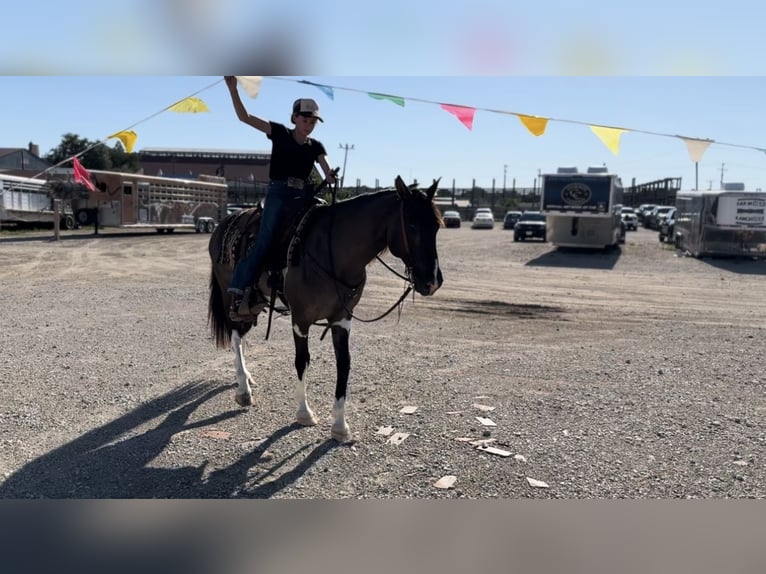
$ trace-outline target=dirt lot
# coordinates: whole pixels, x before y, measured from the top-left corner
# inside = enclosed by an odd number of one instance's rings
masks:
[[[294,425],[292,337],[287,319],[275,321],[270,339],[264,342],[265,322],[247,337],[248,366],[256,379],[256,407],[241,409],[234,403],[233,353],[213,347],[206,323],[209,266],[206,235],[187,233],[164,235],[70,232],[59,242],[35,236],[0,236],[0,284],[2,303],[0,434],[0,496],[7,498],[229,498],[737,498],[766,496],[766,355],[766,262],[685,258],[658,244],[654,231],[629,232],[627,244],[612,254],[559,252],[546,243],[514,243],[508,230],[473,230],[465,226],[438,233],[445,284],[433,298],[408,298],[398,323],[395,313],[377,323],[353,323],[352,366],[347,413],[355,443],[340,446],[329,439],[334,381],[334,358],[329,338],[319,341],[320,328],[311,333],[310,399],[321,423],[308,429]],[[358,315],[372,318],[389,307],[402,291],[401,281],[374,262]],[[507,457],[485,452],[457,439],[470,437],[512,454]],[[378,431],[382,426],[409,435],[398,446]],[[446,474],[457,477],[452,488],[439,490],[433,484]],[[489,417],[497,426],[485,428],[476,417]],[[403,406],[418,406],[414,414],[399,413]]]

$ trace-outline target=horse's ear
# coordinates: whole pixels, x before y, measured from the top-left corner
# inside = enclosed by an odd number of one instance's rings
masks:
[[[432,200],[437,190],[439,181],[440,181],[441,177],[433,180],[433,184],[429,187],[426,193],[427,196],[429,200]]]
[[[395,182],[395,186],[397,191],[399,195],[403,197],[409,193],[409,189],[401,177],[401,176],[397,175]]]

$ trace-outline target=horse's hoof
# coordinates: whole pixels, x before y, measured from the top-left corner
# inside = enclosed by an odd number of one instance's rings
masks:
[[[309,411],[307,412],[303,411],[299,411],[296,416],[297,423],[303,426],[315,426],[318,422],[313,412]]]
[[[235,394],[235,400],[238,405],[242,407],[248,407],[254,405],[252,393],[248,393],[244,394]]]
[[[349,427],[345,426],[343,429],[337,430],[334,428],[331,429],[331,438],[342,444],[351,440],[351,435]]]

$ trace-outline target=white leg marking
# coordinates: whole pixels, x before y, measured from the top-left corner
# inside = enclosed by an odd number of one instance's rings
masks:
[[[438,279],[439,263],[437,258],[434,263],[433,281],[431,283],[430,294],[432,295],[437,290],[438,286]]]
[[[296,419],[298,423],[304,426],[313,426],[317,424],[317,420],[307,401],[306,392],[306,381],[309,368],[307,364],[302,377],[297,380],[295,388],[295,398],[297,405]]]
[[[309,334],[305,333],[305,334],[300,331],[299,327],[295,324],[293,324],[293,330],[296,335],[302,338],[307,338]]]
[[[252,394],[250,386],[251,376],[245,365],[242,344],[242,338],[236,329],[232,331],[231,343],[231,347],[235,355],[235,367],[238,385],[235,398],[237,403],[241,406],[247,406],[252,405]]]
[[[336,400],[333,406],[333,412],[334,422],[331,429],[331,437],[339,442],[347,442],[350,438],[350,429],[345,420],[345,397],[339,398],[341,399]]]
[[[342,328],[346,330],[348,332],[350,332],[351,326],[351,319],[345,318],[332,324],[334,325],[332,326],[337,326]]]

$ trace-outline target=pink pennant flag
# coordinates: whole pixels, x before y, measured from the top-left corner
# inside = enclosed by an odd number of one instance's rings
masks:
[[[74,180],[80,183],[86,187],[91,191],[96,191],[96,187],[91,181],[89,172],[82,165],[76,156],[73,159],[74,176]]]
[[[444,104],[440,104],[441,108],[454,115],[470,130],[472,129],[472,125],[476,109],[471,107]]]

